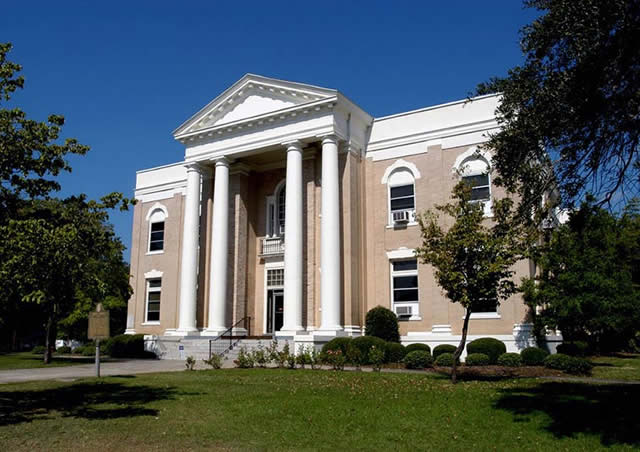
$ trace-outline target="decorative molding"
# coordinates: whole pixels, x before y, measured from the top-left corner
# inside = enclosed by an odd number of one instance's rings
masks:
[[[151,271],[144,273],[145,280],[146,279],[160,278],[163,276],[163,272],[155,269],[152,269]]]
[[[415,257],[415,249],[411,249],[403,247],[397,249],[388,251],[386,253],[389,260],[411,258]]]
[[[145,220],[148,222],[155,211],[159,210],[163,212],[164,216],[165,219],[169,217],[168,210],[164,205],[158,202],[154,203],[156,204],[153,204],[147,213]]]
[[[410,162],[404,161],[406,160],[399,159],[389,166],[386,169],[381,180],[381,184],[387,184],[389,178],[394,171],[398,169],[406,169],[410,171],[416,180],[421,178],[421,174],[416,165]]]
[[[459,174],[463,169],[463,165],[466,160],[474,159],[481,159],[485,161],[489,167],[489,171],[491,171],[492,163],[492,158],[490,153],[484,150],[478,148],[478,146],[472,146],[467,150],[459,155],[458,155],[452,168],[452,173]]]

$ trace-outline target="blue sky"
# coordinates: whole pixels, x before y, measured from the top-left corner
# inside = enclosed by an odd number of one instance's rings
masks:
[[[25,87],[13,100],[34,119],[44,120],[51,112],[66,116],[63,137],[74,137],[93,148],[85,157],[72,158],[73,173],[61,177],[64,195],[83,192],[95,198],[115,190],[132,197],[136,170],[179,161],[183,158],[183,147],[170,136],[173,129],[247,72],[338,89],[374,116],[382,116],[463,98],[480,82],[493,75],[502,75],[522,59],[518,46],[518,30],[535,16],[535,11],[524,10],[519,0],[434,2],[348,1],[310,2],[162,2],[120,1],[100,2],[10,2],[4,5],[0,22],[0,40],[15,44],[9,59],[24,65]],[[130,247],[132,214],[116,212],[110,217],[119,236]]]

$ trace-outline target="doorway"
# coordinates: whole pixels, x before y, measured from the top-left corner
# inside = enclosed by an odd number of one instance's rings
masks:
[[[273,334],[281,329],[283,325],[283,312],[284,308],[283,303],[284,297],[284,293],[283,289],[268,289],[267,294],[267,323],[266,334]]]

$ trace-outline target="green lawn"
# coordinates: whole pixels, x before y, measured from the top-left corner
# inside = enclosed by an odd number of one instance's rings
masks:
[[[640,381],[640,355],[619,355],[615,357],[600,357],[590,358],[590,361],[594,364],[593,375],[594,378],[631,381]]]
[[[43,356],[38,354],[34,354],[30,352],[25,352],[21,353],[12,353],[0,354],[0,370],[19,369],[25,369],[45,367],[56,367],[67,366],[77,364],[84,364],[93,362],[94,358],[92,357],[64,357],[54,356],[53,360],[50,364],[46,365],[43,362]]]
[[[74,383],[40,382],[0,386],[0,442],[5,450],[77,449],[104,450],[142,450],[263,449],[295,450],[332,449],[385,450],[592,450],[606,447],[613,450],[640,448],[640,417],[636,414],[640,401],[640,385],[593,385],[537,380],[508,380],[496,382],[463,382],[453,387],[447,379],[431,374],[403,374],[298,370],[247,370],[233,369],[170,373],[82,380]]]

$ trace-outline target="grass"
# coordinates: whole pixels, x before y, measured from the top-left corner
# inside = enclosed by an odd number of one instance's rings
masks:
[[[133,450],[272,449],[285,450],[346,449],[369,450],[593,450],[605,447],[612,450],[629,450],[640,447],[640,418],[636,415],[640,400],[640,385],[594,385],[538,380],[469,381],[452,386],[446,378],[437,375],[262,369],[234,369],[168,373],[81,380],[74,383],[38,382],[0,386],[0,442],[5,450],[61,450],[68,449]]]
[[[94,358],[92,357],[66,357],[54,356],[52,362],[48,365],[43,363],[43,356],[40,354],[34,354],[30,352],[24,352],[20,353],[12,353],[0,354],[0,370],[21,369],[26,369],[48,367],[60,367],[78,364],[85,364],[93,362]]]
[[[589,358],[594,365],[592,378],[615,380],[634,381],[640,381],[640,355],[636,354],[619,354],[619,355],[608,357],[599,357]]]

